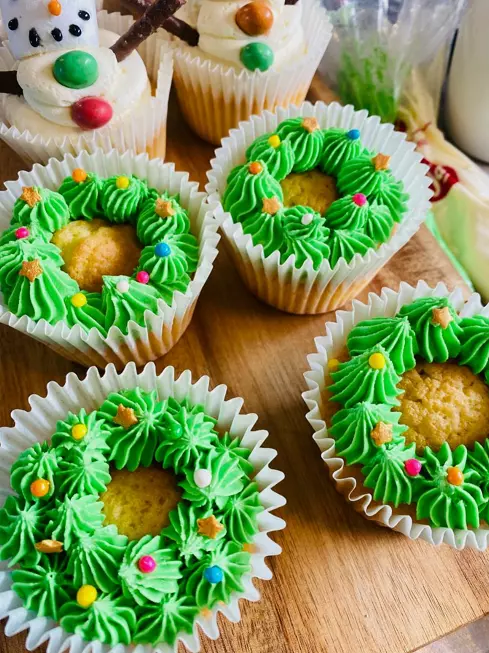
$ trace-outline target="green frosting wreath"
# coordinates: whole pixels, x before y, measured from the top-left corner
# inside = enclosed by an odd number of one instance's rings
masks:
[[[408,427],[400,423],[401,414],[397,408],[402,390],[396,386],[405,372],[414,368],[417,356],[429,362],[445,363],[449,360],[469,367],[476,374],[481,374],[489,385],[489,318],[479,315],[461,319],[447,298],[425,297],[406,305],[393,317],[379,317],[363,321],[355,325],[348,335],[347,343],[350,359],[337,365],[332,373],[331,400],[342,406],[333,416],[328,432],[335,441],[335,454],[343,459],[347,465],[361,465],[364,486],[371,489],[374,500],[396,506],[415,503],[417,519],[427,519],[431,526],[457,529],[478,528],[481,520],[489,521],[489,439],[474,445],[473,450],[461,444],[453,451],[446,441],[437,452],[426,446],[421,455],[416,455],[416,443],[407,444],[403,434]]]
[[[408,196],[401,181],[397,181],[388,167],[390,157],[367,150],[361,142],[361,130],[333,128],[321,130],[316,118],[290,118],[279,124],[275,132],[265,134],[256,139],[246,151],[246,163],[235,167],[229,175],[223,197],[223,208],[231,214],[234,221],[242,224],[243,232],[250,235],[254,245],[262,245],[266,257],[278,250],[282,263],[295,254],[295,266],[299,268],[309,259],[316,271],[326,259],[333,269],[342,258],[349,263],[356,254],[365,255],[371,248],[375,249],[390,238],[395,224],[402,221],[407,210]],[[340,197],[333,201],[323,216],[305,205],[285,206],[281,183],[290,173],[303,173],[317,168],[335,178]]]
[[[157,312],[160,300],[171,306],[174,291],[185,292],[198,265],[199,243],[191,232],[188,212],[180,205],[178,196],[171,196],[166,192],[160,193],[135,176],[115,176],[104,180],[95,174],[78,169],[63,181],[57,192],[39,187],[25,187],[13,207],[11,226],[0,235],[0,287],[9,310],[19,317],[26,315],[36,321],[43,319],[53,325],[63,320],[70,328],[78,324],[85,332],[95,328],[105,337],[113,325],[127,335],[129,320],[143,326],[145,311]],[[144,247],[138,265],[131,276],[104,276],[102,293],[91,293],[80,290],[78,283],[61,269],[64,264],[60,249],[50,242],[55,232],[74,220],[104,218],[115,224],[129,223],[134,225],[139,240]]]
[[[21,454],[11,467],[11,485],[16,494],[8,497],[0,513],[0,559],[9,561],[13,588],[27,609],[58,621],[66,631],[77,634],[87,641],[97,640],[110,645],[137,643],[173,645],[179,635],[192,632],[199,611],[212,608],[219,602],[229,603],[234,593],[244,591],[243,578],[249,573],[253,538],[258,531],[258,515],[264,510],[249,458],[251,452],[228,434],[218,434],[215,419],[206,414],[202,405],[190,406],[187,401],[159,400],[157,394],[136,389],[111,393],[97,411],[88,414],[83,410],[60,421],[50,441],[32,446]],[[169,516],[169,525],[157,536],[147,535],[131,542],[112,525],[105,525],[100,498],[111,479],[111,466],[130,470],[159,463],[176,474],[183,496]]]

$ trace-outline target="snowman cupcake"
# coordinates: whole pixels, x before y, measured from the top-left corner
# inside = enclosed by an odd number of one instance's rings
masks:
[[[177,18],[187,23],[188,29],[179,33],[180,38],[173,45],[175,71],[174,81],[180,105],[187,122],[200,137],[216,145],[227,133],[241,121],[264,110],[303,102],[314,74],[330,39],[331,27],[325,11],[318,0],[191,0],[177,14]],[[130,0],[134,7],[144,5],[145,0]]]
[[[164,156],[167,106],[172,72],[171,60],[168,55],[160,57],[163,38],[154,36],[145,41],[177,7],[181,6],[184,0],[160,0],[144,14],[144,24],[116,14],[97,13],[95,0],[0,0],[0,9],[8,34],[8,42],[0,50],[0,67],[4,71],[0,77],[0,136],[26,160],[45,162],[52,156],[60,158],[68,152],[76,154],[83,150],[92,151],[96,148],[147,151],[154,156]],[[151,81],[157,82],[154,97],[151,88]],[[140,46],[141,55],[135,50]]]

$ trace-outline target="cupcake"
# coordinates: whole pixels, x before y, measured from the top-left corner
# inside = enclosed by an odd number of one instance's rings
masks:
[[[96,11],[96,0],[77,0],[64,5],[62,1],[26,0],[1,0],[0,7],[9,38],[0,49],[0,67],[4,72],[2,78],[0,113],[0,137],[26,161],[46,163],[50,157],[61,158],[67,153],[93,152],[96,148],[126,150],[130,149],[164,157],[166,148],[166,122],[168,99],[172,75],[171,57],[162,50],[165,31],[146,39],[160,24],[149,8],[145,18],[149,30],[140,30],[130,17]],[[168,13],[167,0],[158,0],[163,13]]]
[[[351,106],[307,104],[254,117],[225,139],[212,164],[207,188],[211,201],[219,204],[218,217],[239,271],[248,288],[262,300],[284,311],[300,314],[315,314],[333,310],[355,297],[396,251],[406,243],[426,217],[431,193],[425,167],[401,134],[393,132],[393,125],[380,125],[377,117],[368,118],[366,112],[354,112]]]
[[[339,490],[364,515],[413,538],[421,537],[435,544],[446,542],[458,548],[466,546],[486,549],[489,532],[489,442],[487,428],[489,409],[489,310],[481,306],[479,295],[472,295],[465,304],[460,290],[450,294],[442,284],[433,291],[422,282],[415,288],[402,284],[399,294],[385,289],[379,297],[372,295],[368,305],[357,304],[353,312],[339,314],[338,324],[326,324],[329,335],[316,340],[318,353],[309,357],[312,370],[306,374],[309,390],[303,396],[310,410],[308,418],[315,431],[314,437]]]
[[[120,368],[131,359],[143,364],[164,354],[175,344],[188,325],[201,290],[211,271],[218,241],[217,224],[196,184],[188,181],[188,174],[175,172],[172,165],[148,159],[147,155],[123,155],[113,152],[65,158],[62,162],[54,161],[44,168],[36,165],[31,173],[22,173],[19,181],[8,184],[9,190],[0,194],[1,217],[0,250],[0,321],[29,334],[71,359],[86,365],[113,362]]]
[[[192,129],[205,140],[215,145],[243,120],[266,109],[273,110],[278,106],[303,103],[312,79],[331,37],[332,29],[326,12],[319,0],[296,0],[290,3],[283,0],[258,1],[236,0],[224,3],[219,0],[190,0],[175,16],[188,28],[175,31],[180,37],[175,40],[172,48],[175,69],[174,82],[182,113]]]
[[[262,449],[263,431],[252,431],[255,418],[239,414],[235,400],[225,400],[225,385],[210,392],[208,377],[192,385],[189,371],[176,380],[172,367],[157,376],[154,366],[147,366],[139,376],[133,363],[120,376],[109,366],[103,380],[93,367],[84,382],[70,374],[64,387],[50,384],[47,398],[34,397],[36,408],[30,413],[17,413],[14,428],[4,431],[12,446],[2,449],[2,468],[11,467],[1,494],[7,496],[0,511],[0,558],[7,562],[6,571],[0,572],[0,606],[9,634],[30,628],[33,618],[43,617],[43,627],[32,630],[28,637],[48,642],[52,651],[63,651],[68,640],[83,646],[104,644],[127,652],[139,643],[151,650],[176,651],[180,641],[193,651],[199,650],[199,628],[215,639],[218,635],[217,616],[219,612],[237,622],[238,599],[259,599],[251,578],[271,578],[264,557],[281,553],[268,534],[286,525],[270,512],[286,502],[271,489],[284,475],[268,467],[275,450]],[[29,422],[27,441],[24,420]]]

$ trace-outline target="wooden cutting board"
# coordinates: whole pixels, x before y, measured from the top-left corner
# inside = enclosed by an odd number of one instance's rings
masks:
[[[307,368],[306,355],[314,350],[313,338],[324,332],[324,322],[335,316],[302,317],[286,315],[257,301],[244,287],[231,263],[223,245],[215,267],[200,300],[193,321],[176,347],[157,366],[174,365],[179,373],[189,367],[195,378],[208,373],[215,385],[226,383],[231,395],[245,397],[245,411],[259,414],[259,427],[270,430],[270,445],[280,452],[274,465],[284,471],[287,478],[277,489],[286,496],[288,504],[277,513],[287,521],[287,528],[274,538],[283,548],[283,554],[269,562],[274,574],[273,581],[260,583],[263,599],[257,604],[242,603],[242,621],[236,625],[221,619],[222,636],[217,642],[205,641],[202,650],[206,653],[399,653],[414,650],[489,612],[488,553],[458,552],[448,547],[435,548],[423,542],[415,542],[363,519],[336,492],[326,472],[306,419],[301,393],[305,388],[303,373]],[[48,380],[62,382],[67,373],[73,371],[83,378],[86,372],[35,341],[1,325],[0,330],[0,425],[11,425],[10,412],[16,408],[28,408],[27,397],[34,392],[44,396]],[[462,282],[429,232],[424,227],[377,276],[367,290],[377,292],[385,285],[397,289],[401,280],[414,284],[421,278],[433,285],[442,280],[451,288]],[[173,101],[169,121],[168,161],[175,161],[178,170],[188,170],[191,178],[204,184],[213,148],[199,141],[185,126]],[[16,155],[0,144],[0,181],[14,179],[23,165]],[[24,649],[25,635],[6,639],[0,627],[0,653],[21,653]],[[319,82],[312,91],[315,98],[328,98]]]

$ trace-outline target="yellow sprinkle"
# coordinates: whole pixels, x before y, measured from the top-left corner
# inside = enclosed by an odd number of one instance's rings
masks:
[[[91,585],[84,585],[79,588],[76,597],[77,603],[83,608],[87,608],[91,606],[96,600],[98,595],[97,591],[95,587]]]
[[[334,358],[333,359],[329,359],[327,363],[328,370],[331,372],[334,372],[338,369],[340,362],[338,359]]]
[[[87,427],[83,424],[79,423],[73,426],[71,432],[73,439],[77,440],[82,440],[86,435],[88,431]]]
[[[272,135],[268,140],[269,145],[274,148],[278,148],[280,146],[281,142],[280,137],[277,135]]]
[[[87,301],[87,300],[86,296],[82,293],[78,293],[74,295],[73,295],[71,299],[71,302],[74,307],[79,308],[80,308],[86,305]]]
[[[130,179],[126,176],[118,176],[116,180],[116,185],[118,189],[126,189],[129,187],[130,183]]]
[[[384,368],[386,363],[385,357],[379,352],[376,352],[369,357],[369,364],[371,368],[376,370],[380,370]]]

